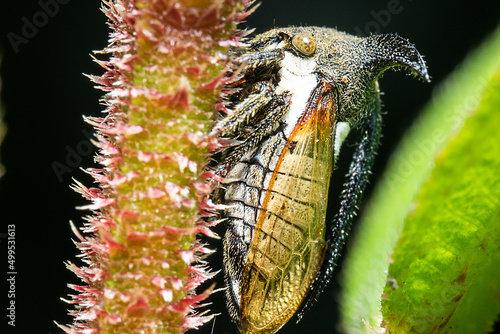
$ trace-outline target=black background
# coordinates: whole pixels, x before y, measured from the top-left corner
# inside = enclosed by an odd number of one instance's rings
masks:
[[[2,101],[8,132],[1,148],[1,160],[7,170],[0,182],[0,246],[3,272],[7,272],[5,235],[8,223],[16,225],[16,328],[9,327],[7,333],[61,333],[52,320],[65,324],[72,320],[66,315],[67,305],[58,299],[70,293],[65,283],[78,283],[76,277],[64,268],[63,261],[78,261],[68,221],[72,220],[80,226],[82,213],[74,207],[87,203],[69,188],[72,176],[91,186],[91,180],[77,168],[71,168],[72,164],[85,167],[93,166],[93,154],[85,151],[88,140],[84,132],[91,128],[82,121],[82,115],[99,115],[101,108],[98,102],[101,95],[81,73],[101,74],[102,70],[89,57],[90,52],[106,47],[108,31],[98,0],[65,0],[56,13],[40,26],[37,31],[15,50],[8,38],[8,32],[22,36],[23,17],[31,22],[42,8],[37,1],[2,1],[0,8],[1,44],[3,57],[1,68],[2,88]],[[374,174],[380,174],[396,144],[411,124],[420,109],[432,96],[433,90],[500,22],[500,2],[491,0],[463,1],[399,0],[400,12],[377,22],[375,16],[396,0],[339,1],[327,0],[301,1],[265,0],[257,11],[245,23],[260,33],[275,26],[310,25],[334,27],[352,34],[363,32],[395,32],[411,40],[425,57],[433,83],[425,84],[399,73],[388,73],[381,79],[385,115],[384,135]],[[336,333],[338,286],[335,279],[313,308],[298,325],[288,323],[281,331],[285,333]],[[221,314],[215,324],[214,333],[236,333],[236,327],[229,322],[220,293],[213,298],[215,311]],[[7,323],[6,313],[7,289],[0,290],[2,303],[1,326]],[[82,160],[67,162],[68,148],[84,150],[76,155]],[[53,167],[55,161],[72,169],[58,176]],[[212,323],[201,330],[210,334]],[[2,287],[7,276],[2,274]]]

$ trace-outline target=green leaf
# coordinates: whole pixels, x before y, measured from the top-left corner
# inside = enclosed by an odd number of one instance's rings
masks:
[[[403,333],[409,332],[426,333],[432,332],[475,333],[489,332],[500,311],[500,287],[500,257],[498,250],[500,246],[500,119],[500,29],[494,36],[456,72],[442,87],[437,96],[424,111],[420,119],[396,152],[364,215],[354,249],[350,252],[344,273],[343,328],[350,333],[367,333],[371,331],[364,321],[378,331],[383,324],[390,332]]]
[[[419,333],[457,331],[467,333],[486,332],[500,310],[500,301],[493,296],[500,293],[500,281],[494,278],[500,276],[500,257],[496,256],[500,242],[500,132],[498,128],[500,121],[500,72],[488,85],[486,95],[474,115],[467,119],[464,126],[456,137],[452,139],[436,158],[436,165],[432,173],[419,192],[414,210],[407,217],[403,231],[399,239],[393,256],[394,261],[389,270],[389,275],[397,281],[399,288],[394,289],[388,284],[385,289],[387,300],[382,303],[384,319],[388,328],[396,332],[406,332],[415,331]],[[496,260],[496,273],[490,277],[490,298],[481,291],[468,290],[474,285],[487,279],[482,272]],[[472,303],[479,313],[472,317],[462,306],[462,299],[467,300],[464,306]],[[457,323],[462,323],[467,328],[458,328]]]

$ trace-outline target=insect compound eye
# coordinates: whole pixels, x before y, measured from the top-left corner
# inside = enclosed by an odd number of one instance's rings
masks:
[[[316,44],[314,39],[310,34],[306,33],[300,33],[296,35],[292,38],[292,43],[296,50],[298,51],[305,56],[312,56],[314,53],[316,48]]]

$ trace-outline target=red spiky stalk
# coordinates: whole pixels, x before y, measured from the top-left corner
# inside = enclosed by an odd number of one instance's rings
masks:
[[[88,171],[99,184],[99,188],[88,188],[78,182],[74,188],[93,203],[85,208],[93,210],[93,215],[86,217],[85,231],[91,237],[84,237],[75,230],[86,267],[67,264],[86,284],[69,286],[78,292],[69,302],[77,305],[77,309],[70,312],[76,318],[71,326],[60,326],[68,333],[178,333],[199,326],[210,319],[209,315],[196,313],[193,308],[211,292],[194,293],[197,287],[213,275],[198,257],[210,251],[195,239],[197,233],[212,235],[208,224],[199,217],[212,215],[216,207],[206,198],[212,189],[203,182],[211,175],[202,172],[209,145],[203,138],[210,128],[217,95],[224,80],[225,54],[229,46],[237,45],[244,32],[236,31],[236,24],[249,14],[250,0],[184,0],[180,1],[158,0],[104,0],[103,11],[109,19],[111,28],[110,45],[100,53],[110,54],[108,61],[96,61],[107,71],[103,76],[90,78],[105,92],[106,115],[102,118],[89,118],[88,122],[96,128],[96,145],[99,149],[98,161],[104,167]]]

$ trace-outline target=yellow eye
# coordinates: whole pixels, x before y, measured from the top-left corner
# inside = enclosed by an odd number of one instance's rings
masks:
[[[310,56],[314,54],[316,47],[315,41],[311,35],[307,33],[299,33],[293,37],[292,42],[293,45],[296,49],[298,51],[302,54],[306,56]]]

